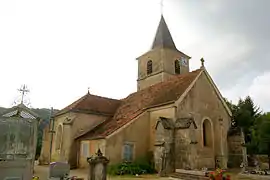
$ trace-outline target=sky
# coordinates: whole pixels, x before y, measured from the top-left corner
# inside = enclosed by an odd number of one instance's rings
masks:
[[[30,91],[26,97],[31,107],[61,109],[87,93],[89,87],[92,94],[118,99],[123,98],[137,90],[137,63],[136,58],[149,50],[157,28],[161,13],[160,0],[82,0],[78,1],[70,0],[48,0],[44,1],[28,0],[0,0],[0,53],[1,71],[0,106],[11,107],[20,95],[17,89],[25,83]],[[269,0],[241,0],[163,0],[163,13],[176,45],[179,50],[192,57],[190,63],[191,71],[200,67],[200,58],[204,56],[206,69],[212,77],[224,97],[235,102],[249,94],[264,111],[270,111],[270,60],[270,21]]]

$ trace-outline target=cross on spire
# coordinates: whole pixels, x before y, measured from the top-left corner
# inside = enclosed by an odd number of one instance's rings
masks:
[[[23,104],[24,97],[26,94],[26,93],[30,92],[27,88],[25,84],[22,86],[23,87],[17,90],[22,94],[21,99],[21,104]]]

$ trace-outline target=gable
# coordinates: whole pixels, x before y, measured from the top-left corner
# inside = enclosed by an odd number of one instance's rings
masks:
[[[204,74],[205,74],[207,79],[208,79],[209,82],[212,86],[216,94],[224,107],[229,115],[230,116],[232,116],[232,113],[230,109],[224,99],[216,85],[209,74],[206,70],[204,70]]]
[[[189,94],[194,87],[198,81],[204,82],[202,83],[207,83],[208,87],[213,90],[214,94],[217,99],[221,104],[226,112],[231,118],[232,114],[232,113],[230,109],[223,98],[219,90],[215,84],[211,77],[206,70],[207,69],[203,69],[203,70],[196,78],[193,82],[187,89],[185,93],[177,100],[176,104],[181,103],[185,97]],[[205,90],[206,89],[201,89],[201,91]]]

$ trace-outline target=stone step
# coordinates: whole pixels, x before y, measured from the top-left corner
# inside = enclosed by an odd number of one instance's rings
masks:
[[[176,173],[178,172],[171,174],[170,177],[171,179],[180,180],[209,180],[209,177],[207,177],[199,175],[194,174],[182,173]]]

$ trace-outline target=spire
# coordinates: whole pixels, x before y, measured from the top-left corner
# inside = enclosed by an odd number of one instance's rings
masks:
[[[161,19],[158,27],[154,41],[152,45],[152,49],[156,48],[157,47],[168,48],[172,49],[176,49],[176,47],[173,40],[170,32],[163,16],[164,15],[161,15]]]

